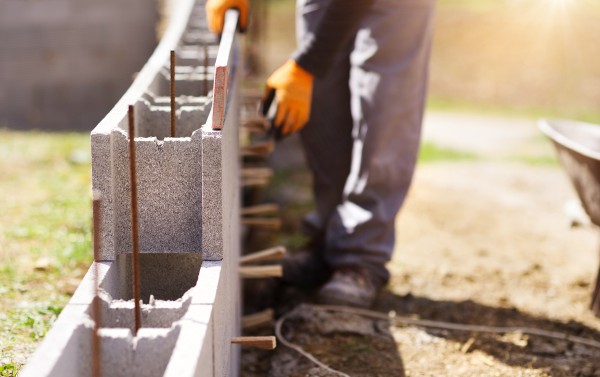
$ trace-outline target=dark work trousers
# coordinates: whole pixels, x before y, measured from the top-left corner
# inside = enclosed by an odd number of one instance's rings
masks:
[[[315,79],[310,121],[300,133],[309,166],[313,173],[315,198],[317,210],[305,219],[324,238],[322,251],[326,261],[334,268],[342,266],[363,266],[383,281],[390,279],[385,264],[390,260],[394,248],[395,218],[405,198],[412,178],[419,146],[427,83],[429,54],[433,29],[435,0],[375,0],[374,5],[363,18],[350,44],[339,53],[334,64],[325,77]],[[330,0],[297,0],[297,35],[299,44],[314,31]]]

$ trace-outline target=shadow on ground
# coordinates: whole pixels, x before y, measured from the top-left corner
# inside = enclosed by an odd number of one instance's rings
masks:
[[[459,344],[458,351],[465,354],[480,351],[492,357],[497,361],[506,365],[527,368],[541,369],[551,376],[600,376],[600,349],[564,340],[551,339],[514,333],[508,334],[493,334],[427,329],[428,334]],[[407,316],[444,322],[491,326],[527,327],[546,330],[581,337],[600,342],[600,332],[576,321],[564,322],[550,318],[539,317],[520,311],[513,307],[491,307],[470,300],[460,301],[433,300],[426,297],[416,297],[411,295],[399,296],[387,291],[382,293],[374,309],[386,313],[393,311],[399,316]]]
[[[301,347],[326,365],[353,376],[399,376],[412,375],[410,365],[428,363],[423,358],[432,351],[424,349],[433,345],[440,349],[440,354],[450,353],[452,357],[463,357],[466,365],[473,356],[484,353],[497,363],[512,367],[542,371],[536,375],[557,376],[600,376],[600,349],[564,340],[543,338],[519,333],[497,334],[476,333],[439,329],[419,329],[413,326],[394,327],[386,320],[368,318],[357,314],[319,311],[310,305],[310,296],[286,293],[279,301],[286,319],[282,327],[282,334],[288,340]],[[600,332],[575,321],[564,322],[549,318],[537,317],[513,308],[491,307],[471,301],[439,301],[410,295],[400,296],[387,291],[381,294],[373,310],[383,313],[395,312],[397,316],[434,320],[444,322],[493,326],[528,327],[567,334],[600,342]],[[274,352],[255,350],[243,350],[243,376],[326,376],[335,375],[279,343],[278,349]],[[273,326],[251,331],[251,335],[270,335],[274,333]],[[410,360],[403,359],[401,350],[406,347],[412,348]]]

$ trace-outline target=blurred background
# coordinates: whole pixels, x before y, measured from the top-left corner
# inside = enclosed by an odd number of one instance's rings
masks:
[[[436,109],[460,109],[517,114],[528,116],[550,115],[588,120],[600,120],[598,105],[600,101],[600,26],[597,21],[600,11],[600,3],[592,0],[439,0],[432,56],[429,107]],[[68,130],[90,130],[107,113],[131,82],[133,74],[140,69],[156,43],[156,28],[165,0],[92,1],[88,0],[3,0],[0,7],[0,126],[15,129]],[[250,72],[260,80],[286,60],[295,47],[294,28],[294,0],[253,0],[252,25],[249,36],[248,54],[251,58]]]
[[[600,121],[600,42],[600,25],[597,20],[600,15],[600,2],[592,0],[438,0],[431,64],[429,98],[429,109],[464,110],[528,116],[555,116]],[[284,62],[295,47],[294,30],[294,0],[263,0],[264,4],[254,12],[250,38],[260,42],[252,47],[261,78]]]

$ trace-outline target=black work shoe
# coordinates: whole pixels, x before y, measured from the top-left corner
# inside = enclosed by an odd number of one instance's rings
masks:
[[[283,274],[282,281],[287,284],[304,290],[316,289],[327,281],[331,275],[332,270],[322,257],[318,253],[310,251],[303,250],[287,253],[282,262],[283,268]]]
[[[358,267],[343,267],[336,270],[330,279],[319,291],[317,295],[317,299],[319,303],[329,305],[343,305],[364,308],[368,308],[372,306],[383,284],[377,279],[372,276],[366,269]]]

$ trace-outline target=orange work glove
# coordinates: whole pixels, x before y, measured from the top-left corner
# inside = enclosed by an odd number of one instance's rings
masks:
[[[274,125],[281,128],[282,135],[286,135],[298,131],[305,125],[309,118],[310,114],[313,84],[313,75],[296,64],[295,60],[289,60],[272,74],[266,81],[266,90],[267,94],[274,89],[276,94],[275,99],[277,106],[277,113],[274,121]]]
[[[223,30],[224,24],[225,12],[229,9],[236,9],[240,12],[239,23],[240,31],[244,32],[247,28],[249,7],[249,0],[207,0],[206,5],[206,11],[209,29],[214,33],[221,34]]]

